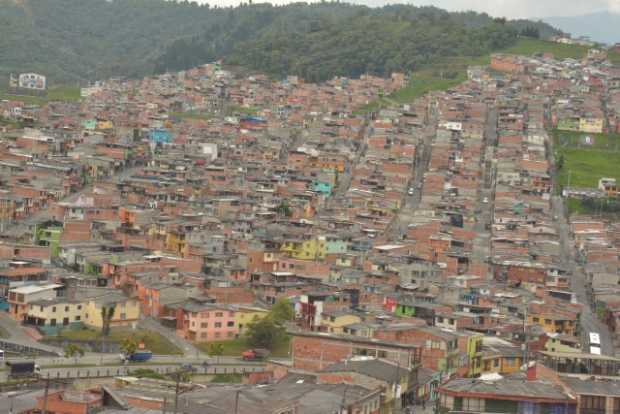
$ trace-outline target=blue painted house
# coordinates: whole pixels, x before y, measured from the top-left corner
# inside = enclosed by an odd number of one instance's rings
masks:
[[[162,128],[158,129],[154,129],[150,130],[149,135],[149,140],[154,143],[159,144],[171,143],[172,141],[172,134],[168,131],[165,129]]]

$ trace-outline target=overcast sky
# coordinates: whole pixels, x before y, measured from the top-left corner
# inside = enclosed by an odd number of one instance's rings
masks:
[[[417,5],[432,5],[449,10],[474,10],[480,12],[486,12],[493,16],[503,16],[511,18],[535,18],[578,15],[601,11],[612,11],[620,13],[620,0],[407,0],[347,0],[350,2],[378,6],[391,3],[411,3]],[[202,3],[224,6],[240,4],[240,0],[197,0]],[[273,4],[282,4],[292,2],[288,0],[269,0]],[[263,0],[253,0],[257,3]]]

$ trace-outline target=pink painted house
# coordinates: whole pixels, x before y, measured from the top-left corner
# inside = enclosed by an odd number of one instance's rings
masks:
[[[177,309],[177,335],[191,341],[202,342],[226,340],[230,340],[238,337],[238,328],[235,317],[235,312],[233,308],[225,305],[207,304],[199,304],[190,302],[179,305]]]

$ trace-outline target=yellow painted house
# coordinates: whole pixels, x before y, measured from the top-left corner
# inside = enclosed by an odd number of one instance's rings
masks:
[[[166,242],[165,240],[166,249],[173,252],[178,255],[182,256],[186,255],[187,244],[185,240],[185,233],[173,230],[169,230],[166,234]]]
[[[557,352],[572,353],[581,352],[580,342],[577,338],[573,336],[563,335],[558,335],[554,336],[550,336],[545,344],[545,350],[549,352]]]
[[[292,239],[288,239],[281,244],[280,251],[287,253],[292,257],[298,259],[312,260],[324,258],[326,253],[326,240],[324,236],[320,236],[316,237],[308,237]]]
[[[344,333],[343,328],[348,325],[359,323],[362,321],[361,317],[357,315],[350,312],[344,311],[334,311],[330,312],[322,312],[322,318],[320,327],[321,331],[326,332],[340,334]]]
[[[97,121],[97,129],[100,130],[109,130],[114,128],[112,121],[107,120]]]
[[[54,334],[60,329],[68,328],[74,326],[80,326],[83,324],[84,310],[84,303],[71,301],[62,298],[62,299],[36,301],[29,304],[25,317],[25,323],[36,326],[42,331],[48,334]]]
[[[103,326],[102,309],[104,308],[108,309],[114,307],[113,317],[112,315],[110,326],[125,326],[138,320],[140,316],[140,304],[138,300],[126,297],[121,293],[114,292],[103,296],[89,299],[86,302],[84,320],[85,325],[96,328],[100,328]]]
[[[49,334],[74,326],[87,326],[92,328],[99,329],[103,326],[102,308],[114,308],[110,326],[124,326],[138,320],[140,316],[140,306],[137,300],[129,298],[115,290],[102,288],[90,288],[82,292],[74,299],[60,298],[52,300],[44,300],[32,302],[28,307],[25,318],[26,323],[34,325],[43,331]]]
[[[511,374],[519,371],[523,361],[523,353],[520,347],[514,345],[509,342],[496,338],[483,337],[481,368],[480,374],[497,373],[503,375]]]
[[[572,336],[574,335],[577,323],[575,316],[555,312],[552,310],[547,311],[543,311],[536,313],[533,312],[528,315],[528,324],[536,324],[542,327],[545,332],[553,334],[556,333]]]
[[[235,308],[235,322],[237,326],[239,335],[243,335],[246,331],[249,324],[255,321],[260,320],[267,316],[267,314],[270,312],[266,309],[258,307],[246,306],[240,306]]]
[[[604,120],[601,118],[589,118],[581,117],[579,123],[579,129],[581,132],[594,133],[602,133],[604,126]]]

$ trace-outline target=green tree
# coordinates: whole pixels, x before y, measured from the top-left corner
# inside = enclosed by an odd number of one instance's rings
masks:
[[[121,349],[126,355],[130,355],[134,353],[138,349],[138,345],[137,340],[136,340],[132,337],[126,337],[121,344]]]
[[[561,154],[560,155],[557,162],[556,166],[558,171],[563,169],[564,163],[564,156],[565,155]]]
[[[103,306],[101,310],[102,324],[102,335],[105,337],[109,335],[111,322],[115,312],[115,305],[108,306],[110,307]]]
[[[72,344],[70,343],[64,347],[64,357],[67,358],[75,358],[75,362],[77,365],[77,362],[78,358],[84,356],[85,352],[83,348],[76,344]]]
[[[272,319],[274,323],[280,325],[285,322],[292,321],[295,315],[293,308],[289,299],[283,297],[278,299],[271,309],[269,313],[268,317]]]
[[[268,317],[249,324],[246,335],[247,342],[254,347],[270,349],[271,350],[276,343],[285,337],[286,333],[283,327],[275,323],[271,318]]]
[[[286,217],[291,217],[292,215],[292,211],[288,203],[288,201],[284,200],[276,207],[276,212]]]
[[[211,343],[210,345],[209,343],[208,355],[211,356],[219,356],[223,355],[224,351],[224,347],[223,344],[219,343]]]

